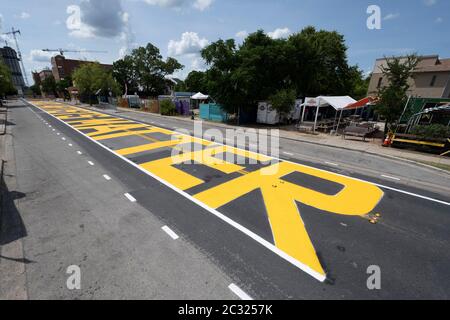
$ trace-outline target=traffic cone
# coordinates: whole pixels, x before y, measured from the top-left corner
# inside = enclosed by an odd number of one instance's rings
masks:
[[[391,140],[390,136],[388,135],[384,141],[383,143],[383,147],[389,147],[391,144],[392,143]]]

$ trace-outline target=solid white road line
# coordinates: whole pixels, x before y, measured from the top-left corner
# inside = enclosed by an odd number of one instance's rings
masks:
[[[125,195],[125,198],[126,196],[128,200],[132,202],[136,202],[137,200],[132,196],[128,193],[123,194]]]
[[[105,174],[106,175],[103,175],[104,178],[109,181],[110,179],[111,181],[111,177],[109,177],[109,176]]]
[[[241,289],[233,283],[231,284],[230,284],[228,288],[236,295],[242,300],[248,300],[246,301],[253,300],[249,295],[248,295]]]
[[[381,175],[382,177],[398,181],[401,181],[401,179],[394,177],[386,175]]]
[[[94,163],[92,161],[88,161],[88,165],[89,164],[92,166],[94,166]]]
[[[82,155],[82,152],[81,151],[77,151],[78,154],[81,155]]]
[[[178,235],[167,226],[163,226],[162,229],[164,231],[174,240],[176,240],[180,237]]]

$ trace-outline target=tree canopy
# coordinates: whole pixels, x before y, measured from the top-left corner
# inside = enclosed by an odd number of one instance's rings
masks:
[[[292,35],[287,39],[272,39],[261,30],[249,35],[242,44],[238,47],[233,39],[214,42],[202,50],[202,56],[209,67],[204,76],[204,90],[218,102],[222,104],[225,110],[231,113],[235,112],[238,107],[244,110],[255,110],[258,101],[266,100],[270,97],[286,98],[294,93],[299,97],[325,95],[358,95],[357,99],[365,95],[364,88],[366,83],[361,72],[357,66],[349,66],[347,59],[347,50],[344,37],[336,31],[317,30],[313,27],[308,27],[297,33]]]
[[[200,71],[191,71],[188,75],[184,82],[184,90],[188,91],[189,92],[206,92],[207,90],[206,75],[204,72]]]
[[[43,92],[48,95],[52,95],[56,96],[57,91],[57,87],[55,79],[53,75],[47,77],[41,82]]]
[[[73,76],[73,81],[75,85],[79,90],[81,99],[87,101],[92,104],[95,93],[100,90],[100,91],[104,96],[109,94],[109,92],[116,94],[120,91],[119,87],[117,83],[113,77],[111,72],[107,71],[103,66],[96,62],[94,63],[87,63],[82,65],[74,71]]]
[[[2,97],[6,95],[15,93],[16,89],[14,87],[10,70],[3,62],[4,61],[0,61],[0,97]]]
[[[175,59],[170,57],[164,60],[157,47],[150,43],[145,47],[140,47],[132,51],[130,55],[127,55],[123,58],[115,62],[113,66],[113,75],[122,88],[124,93],[127,87],[129,93],[139,92],[148,96],[156,96],[164,93],[166,86],[166,81],[165,77],[172,74],[176,71],[184,67]]]

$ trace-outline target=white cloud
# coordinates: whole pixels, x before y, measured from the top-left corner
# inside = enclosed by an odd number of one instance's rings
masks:
[[[195,8],[201,11],[203,11],[211,6],[213,2],[213,0],[196,0],[193,5],[194,7]]]
[[[34,62],[41,62],[50,63],[51,56],[52,57],[56,55],[56,53],[49,52],[45,52],[41,50],[37,49],[34,49],[30,51],[29,57],[29,61]]]
[[[193,7],[198,10],[203,11],[211,6],[214,1],[215,0],[144,0],[147,4],[152,5],[168,8],[180,9],[184,6],[189,5]]]
[[[170,40],[168,46],[168,51],[169,55],[178,56],[189,54],[198,54],[202,49],[208,45],[209,41],[204,38],[200,38],[198,34],[194,32],[186,32],[182,34],[180,41]]]
[[[31,17],[31,16],[30,14],[26,12],[23,12],[18,16],[22,19],[27,19]]]
[[[235,36],[236,37],[242,39],[244,39],[249,35],[247,31],[246,30],[242,30],[242,31],[237,32]]]
[[[383,19],[384,20],[392,20],[397,18],[401,15],[397,13],[393,14],[395,13],[390,13],[386,15]]]
[[[66,21],[66,28],[70,31],[70,35],[81,38],[88,38],[99,37],[112,38],[121,36],[125,32],[127,32],[129,18],[128,13],[123,10],[120,0],[82,0],[79,5],[69,5],[66,10],[66,11],[69,16]]]
[[[180,61],[180,62],[186,66],[183,70],[178,71],[174,76],[181,78],[181,79],[186,78],[190,71],[196,70],[201,71],[206,69],[205,63],[200,54],[200,51],[208,45],[209,41],[205,38],[201,38],[197,33],[193,32],[186,32],[181,35],[181,40],[171,40],[168,45],[168,54],[171,56],[176,56]]]
[[[432,6],[436,4],[437,2],[437,0],[423,0],[424,4],[427,6]]]
[[[289,28],[278,28],[272,32],[268,32],[268,36],[273,39],[277,39],[286,38],[291,32]]]

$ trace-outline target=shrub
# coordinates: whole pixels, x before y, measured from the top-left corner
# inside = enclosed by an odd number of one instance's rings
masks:
[[[417,125],[412,128],[411,133],[412,134],[418,136],[422,138],[446,138],[450,137],[450,130],[445,126],[441,124],[434,124],[430,125]]]
[[[176,109],[175,105],[172,101],[168,100],[164,100],[160,102],[160,110],[162,115],[164,115],[171,116],[176,114]]]
[[[269,101],[274,109],[278,111],[281,114],[288,114],[291,110],[295,103],[296,95],[296,91],[291,89],[283,89],[276,92],[276,93],[269,97]]]

